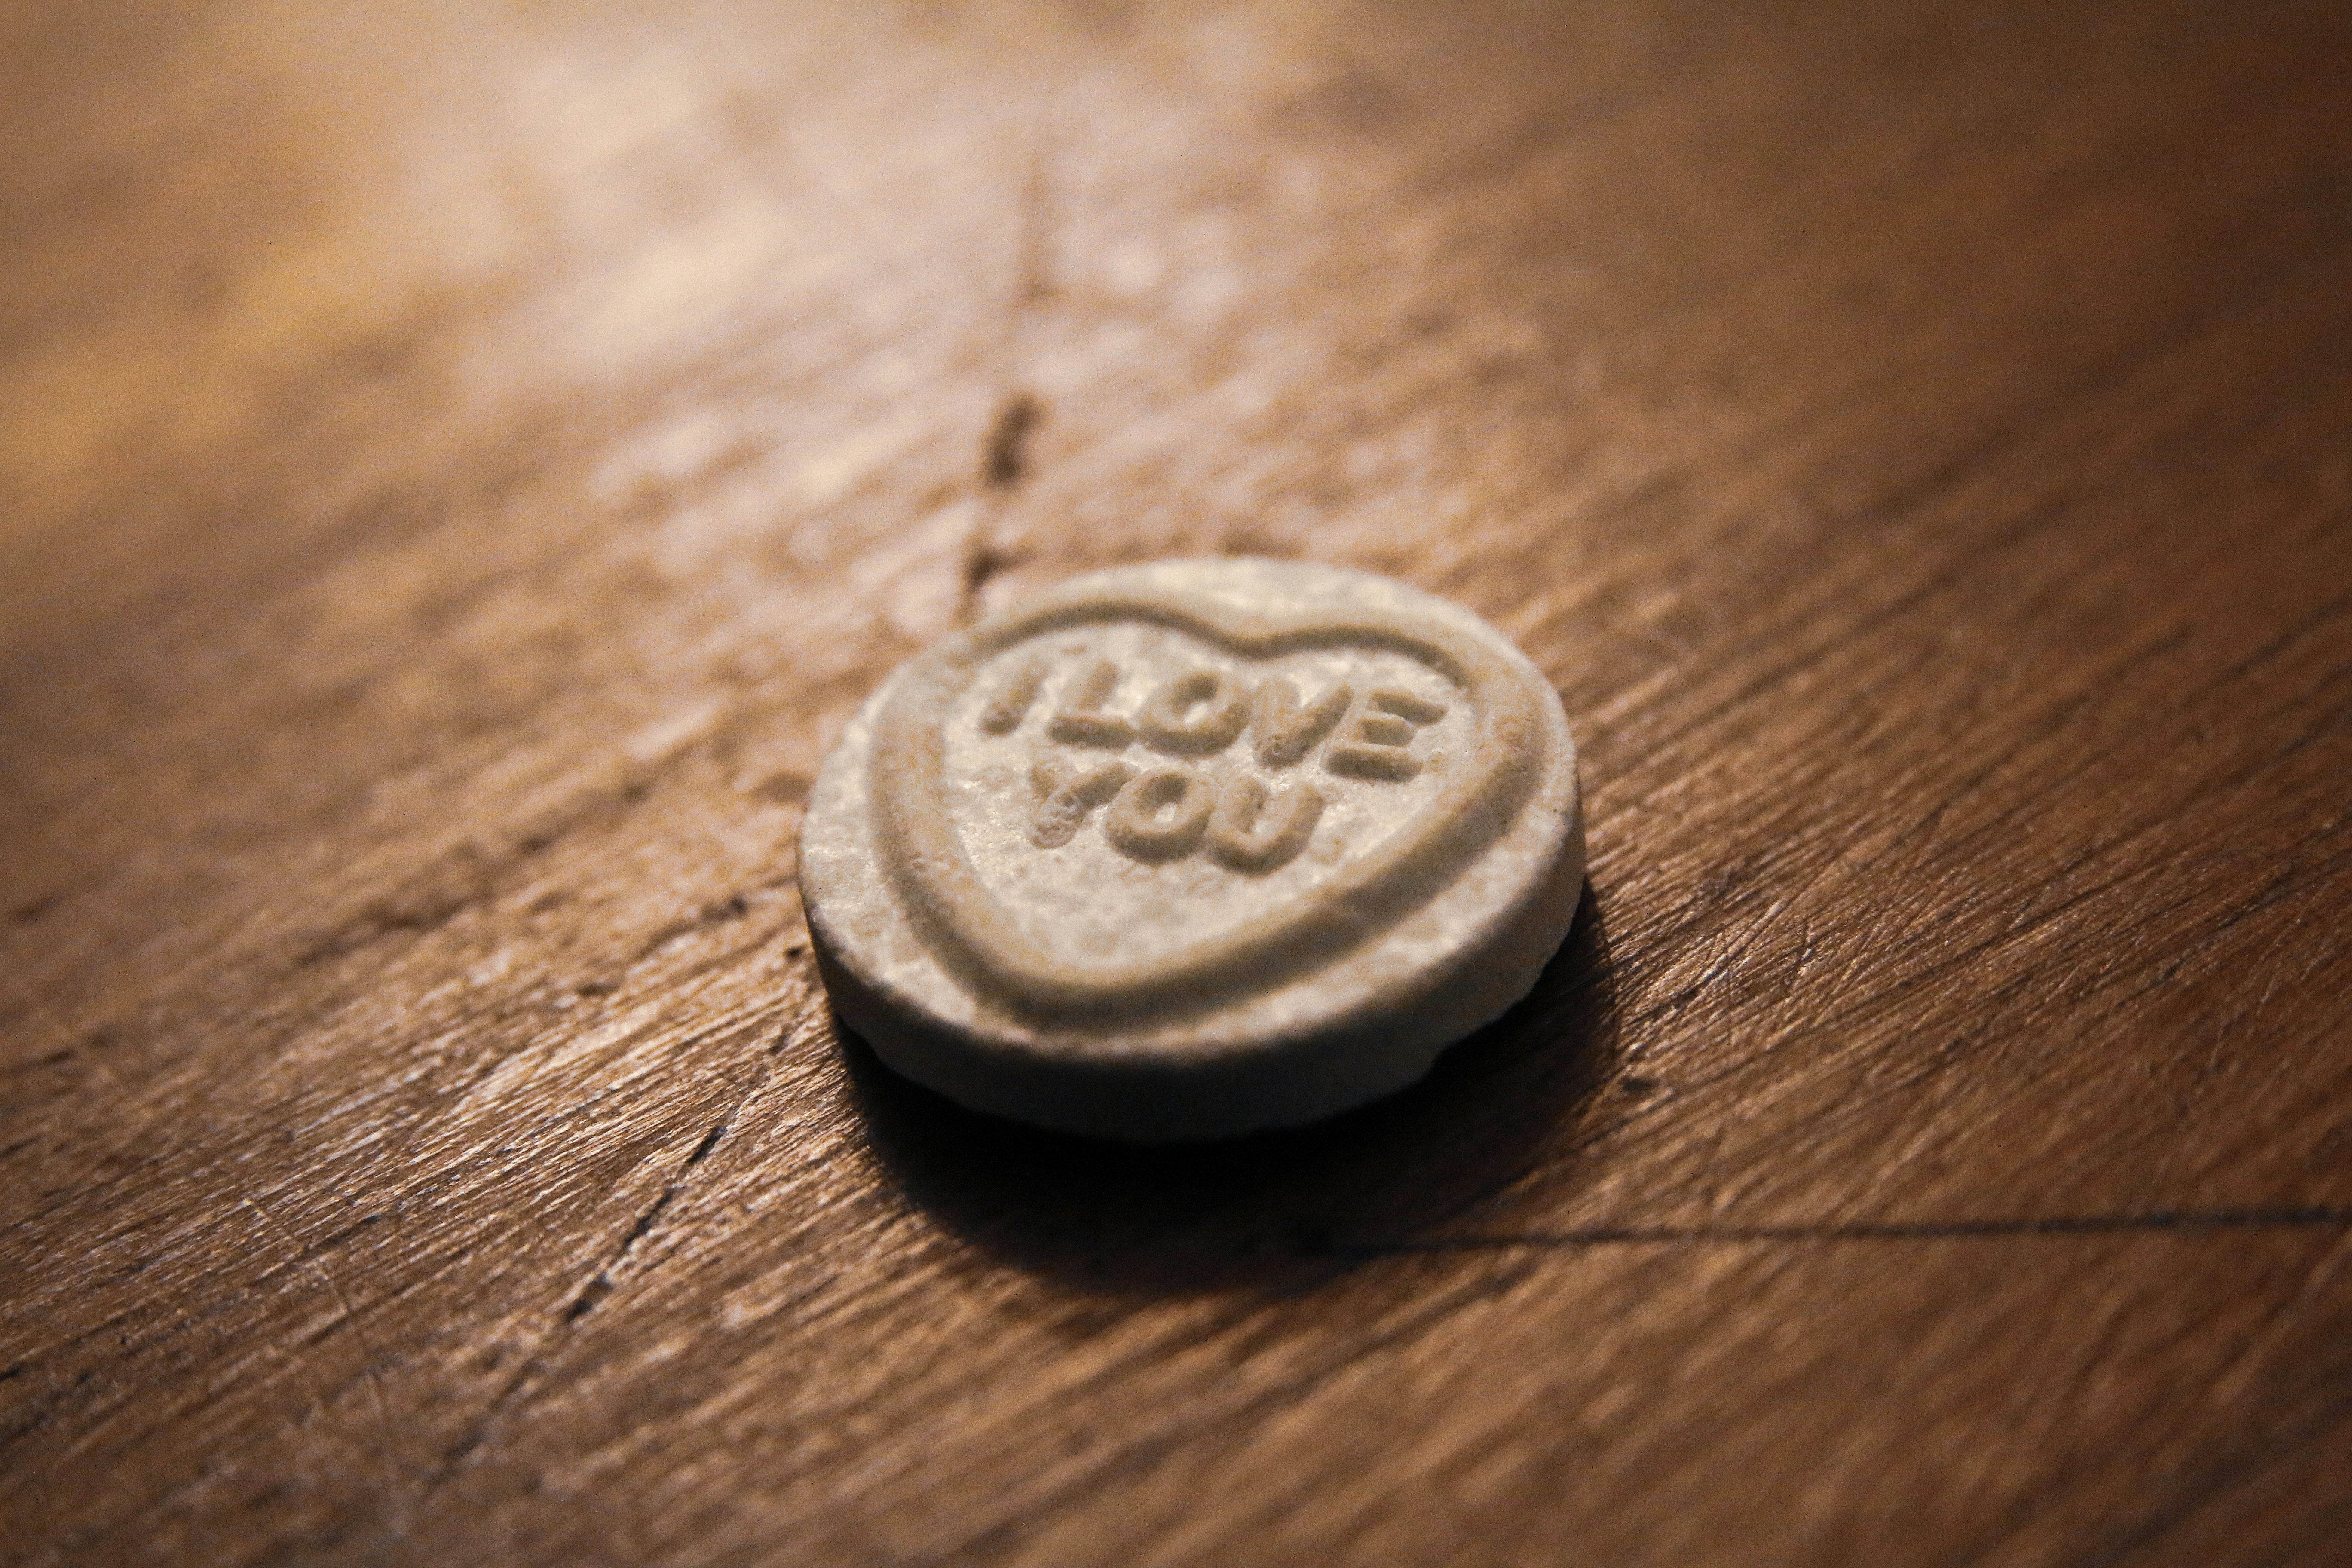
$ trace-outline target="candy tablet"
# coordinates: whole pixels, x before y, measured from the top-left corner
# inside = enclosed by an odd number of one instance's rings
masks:
[[[803,829],[801,884],[817,959],[837,1015],[894,1069],[971,1108],[1071,1132],[1151,1142],[1223,1136],[1311,1121],[1405,1087],[1426,1072],[1441,1050],[1521,998],[1571,924],[1584,874],[1574,751],[1558,696],[1507,638],[1472,613],[1388,579],[1327,566],[1259,560],[1185,560],[1103,573],[1066,583],[938,644],[895,672],[857,714],[821,769]]]

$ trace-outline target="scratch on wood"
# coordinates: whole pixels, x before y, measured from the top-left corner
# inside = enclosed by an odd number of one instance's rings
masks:
[[[679,1179],[669,1184],[626,1233],[611,1258],[567,1308],[562,1320],[567,1323],[575,1322],[593,1310],[614,1289],[612,1273],[625,1261],[680,1194],[685,1184],[684,1173],[703,1163],[729,1130],[729,1120],[723,1119],[713,1125],[681,1163]]]
[[[679,1186],[672,1183],[640,1216],[625,1235],[613,1258],[582,1290],[565,1311],[563,1321],[568,1323],[577,1321],[598,1305],[614,1289],[611,1274],[632,1252],[677,1195]]]
[[[340,1314],[331,1327],[349,1325],[363,1349],[362,1373],[367,1388],[378,1436],[377,1454],[387,1479],[387,1498],[405,1500],[413,1491],[401,1459],[396,1428],[385,1394],[378,1352],[360,1321],[360,1311],[327,1262],[326,1255],[362,1231],[387,1217],[381,1214],[368,1215],[315,1246],[306,1247],[298,1236],[248,1194],[239,1193],[237,1202],[295,1249],[295,1262],[313,1273],[334,1300]],[[404,1525],[405,1501],[396,1504],[393,1525],[395,1534]]]

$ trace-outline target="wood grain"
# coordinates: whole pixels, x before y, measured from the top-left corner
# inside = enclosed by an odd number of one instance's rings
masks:
[[[2352,14],[2340,5],[1764,4],[829,6],[78,7],[35,0],[0,21],[0,1561],[30,1563],[2339,1563],[2352,1522]],[[798,805],[830,735],[884,670],[980,609],[1082,569],[1188,552],[1259,552],[1380,569],[1471,605],[1516,637],[1562,691],[1584,750],[1594,869],[1580,926],[1528,1003],[1399,1100],[1307,1134],[1175,1154],[1120,1154],[980,1121],[896,1081],[827,1022],[793,892]]]

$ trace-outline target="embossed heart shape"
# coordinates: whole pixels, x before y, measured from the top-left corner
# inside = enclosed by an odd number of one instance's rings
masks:
[[[1014,1013],[1066,1016],[1116,1013],[1125,1017],[1213,1007],[1304,974],[1337,959],[1429,900],[1509,826],[1543,772],[1549,741],[1533,679],[1472,636],[1433,616],[1353,608],[1280,615],[1243,609],[1212,596],[1164,586],[1049,593],[1007,616],[946,641],[908,667],[878,718],[868,777],[876,841],[903,904],[936,952],[977,989]],[[946,716],[989,659],[1035,637],[1122,620],[1169,626],[1251,660],[1316,649],[1372,648],[1408,655],[1462,689],[1475,714],[1475,742],[1436,795],[1369,851],[1286,903],[1147,961],[1084,962],[1055,954],[1023,932],[969,859],[943,800]]]

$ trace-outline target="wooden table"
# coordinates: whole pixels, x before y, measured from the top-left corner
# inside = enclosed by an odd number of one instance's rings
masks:
[[[2352,1544],[2352,6],[2196,4],[1028,6],[86,6],[27,0],[0,35],[0,1561],[31,1563],[2341,1564]],[[982,609],[1083,568],[1221,551],[1309,557],[1381,570],[1471,605],[1518,639],[1560,689],[1582,742],[1594,863],[1580,924],[1528,1002],[1407,1096],[1310,1133],[1189,1152],[1129,1154],[989,1124],[898,1082],[829,1024],[794,893],[798,811],[827,741],[883,671]]]

